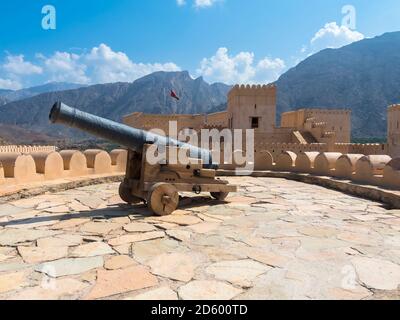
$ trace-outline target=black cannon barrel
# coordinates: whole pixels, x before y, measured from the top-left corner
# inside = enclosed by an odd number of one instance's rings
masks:
[[[210,151],[190,145],[186,143],[135,128],[106,119],[72,108],[60,102],[56,102],[52,108],[49,116],[50,122],[58,124],[62,124],[72,128],[75,128],[98,137],[114,142],[134,151],[142,153],[142,149],[145,144],[153,144],[167,146],[174,146],[189,149],[189,153],[190,157],[204,160],[205,168],[216,168],[212,161],[212,156]]]

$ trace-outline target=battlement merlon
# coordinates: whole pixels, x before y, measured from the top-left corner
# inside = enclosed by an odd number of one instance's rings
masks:
[[[351,115],[352,111],[351,109],[328,109],[320,107],[321,108],[300,108],[292,112],[297,112],[299,111],[307,113],[314,113],[333,114],[338,114]]]
[[[269,84],[267,85],[236,85],[232,88],[228,94],[228,100],[236,96],[260,96],[271,95],[271,94],[275,95],[276,93],[277,88],[275,84]]]

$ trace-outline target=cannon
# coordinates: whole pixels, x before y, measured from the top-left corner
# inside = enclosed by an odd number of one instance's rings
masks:
[[[196,147],[187,143],[125,125],[84,112],[66,105],[61,102],[56,102],[50,112],[49,118],[52,123],[65,125],[71,128],[75,128],[85,132],[118,144],[128,149],[128,155],[126,173],[125,177],[119,188],[119,194],[122,200],[130,204],[146,203],[150,210],[159,216],[169,215],[179,207],[179,192],[193,192],[197,194],[208,191],[214,199],[224,201],[229,193],[237,191],[237,187],[232,185],[227,182],[216,177],[217,164],[213,163],[212,154],[209,150]],[[176,154],[186,154],[185,161],[177,161]]]

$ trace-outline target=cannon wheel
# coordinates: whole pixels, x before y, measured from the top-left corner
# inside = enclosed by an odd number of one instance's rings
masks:
[[[156,215],[160,216],[164,216],[169,215],[176,210],[179,204],[179,195],[177,189],[173,186],[169,184],[165,183],[158,183],[153,185],[149,192],[147,200],[147,205]]]
[[[212,192],[210,193],[212,197],[213,198],[220,201],[224,201],[227,197],[229,194],[229,192]]]
[[[132,196],[131,189],[125,182],[122,182],[119,187],[119,194],[122,200],[127,203],[130,204],[137,204],[141,202],[143,201],[139,198],[133,195]]]

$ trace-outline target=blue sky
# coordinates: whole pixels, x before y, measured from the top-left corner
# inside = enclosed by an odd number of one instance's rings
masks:
[[[400,2],[396,0],[369,1],[363,0],[190,0],[71,0],[67,1],[53,0],[1,0],[0,7],[2,18],[0,22],[0,88],[18,89],[52,81],[65,81],[89,84],[122,81],[132,81],[148,73],[159,70],[171,71],[178,70],[188,70],[193,77],[203,76],[209,82],[219,81],[229,83],[261,83],[274,81],[282,73],[309,55],[327,47],[338,47],[366,37],[372,37],[387,32],[400,30]],[[46,30],[42,29],[42,7],[50,4],[56,9],[56,30]],[[342,8],[350,4],[352,9],[343,15]]]

